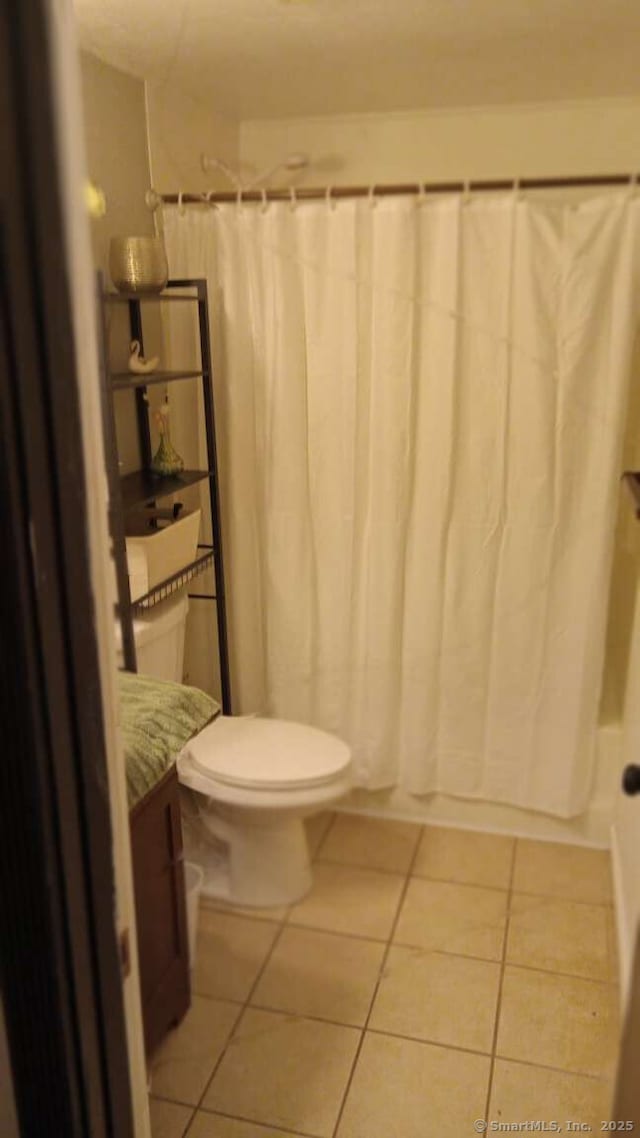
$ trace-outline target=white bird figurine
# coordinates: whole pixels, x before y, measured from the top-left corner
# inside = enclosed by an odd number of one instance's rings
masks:
[[[128,368],[130,372],[137,374],[148,374],[152,373],[157,369],[160,357],[156,356],[146,359],[140,355],[141,346],[139,340],[132,340],[129,345],[130,353]]]

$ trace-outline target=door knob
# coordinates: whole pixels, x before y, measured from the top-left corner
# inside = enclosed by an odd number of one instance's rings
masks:
[[[634,764],[629,764],[624,769],[622,777],[622,788],[626,794],[631,796],[640,794],[640,765]]]

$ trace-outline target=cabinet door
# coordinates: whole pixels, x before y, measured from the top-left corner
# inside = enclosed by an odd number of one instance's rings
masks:
[[[132,850],[141,987],[146,1049],[148,1053],[158,1045],[170,1027],[179,1022],[189,1007],[190,987],[184,874],[178,784],[176,773],[174,768],[133,812],[131,822]]]

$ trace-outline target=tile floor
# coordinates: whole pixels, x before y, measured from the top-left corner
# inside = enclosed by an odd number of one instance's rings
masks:
[[[151,1112],[154,1138],[411,1138],[473,1136],[476,1118],[505,1122],[569,1120],[594,1126],[607,1119],[618,1036],[618,1001],[608,853],[598,851],[341,814],[313,819],[308,831],[314,859],[314,886],[309,896],[291,909],[237,912],[202,904],[192,1009],[152,1059]]]

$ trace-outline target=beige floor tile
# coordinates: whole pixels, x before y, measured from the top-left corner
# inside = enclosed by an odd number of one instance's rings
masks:
[[[608,851],[585,848],[577,846],[520,839],[517,844],[513,887],[515,891],[563,898],[593,903],[609,903],[612,897],[610,858]]]
[[[618,1012],[615,986],[594,981],[506,966],[503,984],[497,1050],[499,1056],[599,1077],[609,1077],[617,1058],[618,1036]]]
[[[152,1138],[183,1138],[192,1115],[192,1108],[166,1101],[151,1098],[149,1102]]]
[[[352,1028],[252,1009],[247,1009],[202,1104],[208,1109],[326,1138],[331,1138],[360,1037],[360,1032]]]
[[[188,1132],[187,1138],[296,1138],[295,1134],[290,1130],[285,1131],[238,1119],[230,1118],[200,1110],[195,1117]]]
[[[488,1122],[515,1123],[523,1121],[556,1122],[565,1129],[567,1121],[590,1125],[594,1134],[601,1133],[601,1121],[609,1120],[612,1094],[611,1086],[607,1081],[510,1062],[498,1059],[495,1064]]]
[[[411,878],[394,935],[394,942],[432,950],[479,957],[489,960],[501,960],[504,938],[508,893],[498,890]]]
[[[333,812],[324,812],[311,816],[305,820],[305,826],[310,857],[313,859],[317,854],[320,847],[329,829],[334,818]]]
[[[180,1025],[170,1033],[152,1057],[151,1064],[152,1077],[151,1094],[181,1103],[196,1105],[224,1048],[240,1010],[237,1005],[196,995],[192,999],[192,1006]]]
[[[501,964],[429,952],[419,949],[392,947],[388,957],[369,1023],[370,1028],[450,1046],[467,1048],[491,1053],[492,1048]]]
[[[515,840],[509,837],[430,826],[424,829],[413,871],[416,875],[438,880],[506,889],[509,885]]]
[[[301,1015],[316,1016],[344,1024],[363,1025],[368,1013],[386,947],[381,943],[299,928],[290,927],[285,929],[271,957],[252,998],[252,1003],[268,1008]]]
[[[193,989],[200,994],[240,1001],[245,1001],[280,928],[276,923],[243,917],[204,908],[199,915],[196,963],[193,979]]]
[[[512,898],[506,957],[508,962],[548,971],[561,972],[598,980],[609,980],[611,972],[607,927],[608,911],[606,907],[552,898],[520,894],[514,894]]]
[[[317,861],[314,866],[314,880],[311,892],[303,901],[292,907],[288,920],[293,924],[377,939],[387,939],[390,934],[404,884],[404,878],[390,873]]]
[[[382,1035],[367,1034],[358,1061],[338,1131],[338,1138],[460,1138],[473,1134],[473,1121],[484,1116],[490,1060],[486,1057]]]
[[[417,824],[353,814],[337,814],[319,852],[319,858],[323,861],[330,861],[402,873],[408,872],[420,833],[421,827]]]

